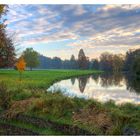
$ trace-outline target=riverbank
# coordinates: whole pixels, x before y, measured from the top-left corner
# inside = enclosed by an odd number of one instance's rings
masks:
[[[20,82],[19,78],[19,74],[17,71],[7,70],[0,70],[0,83],[1,81],[0,88],[0,96],[1,96],[0,100],[1,108],[0,106],[1,116],[5,115],[4,116],[5,120],[6,118],[10,119],[15,117],[19,114],[28,112],[32,112],[30,110],[31,106],[37,105],[36,101],[41,101],[41,99],[46,98],[46,91],[49,86],[55,82],[59,80],[82,75],[94,74],[101,73],[100,71],[78,70],[50,70],[30,71],[25,71],[22,75],[22,79]],[[47,135],[51,132],[49,130],[44,133]],[[18,127],[22,127],[22,124],[21,126]],[[4,121],[0,122],[3,123],[3,122]]]
[[[91,71],[57,70],[50,70],[48,71],[27,71],[23,74],[22,81],[19,81],[18,72],[16,71],[0,71],[0,81],[5,81],[1,85],[0,90],[3,94],[3,101],[5,101],[2,105],[1,109],[0,130],[0,135],[5,134],[12,134],[12,130],[14,131],[13,134],[26,135],[127,135],[129,134],[134,135],[138,135],[140,132],[140,106],[138,105],[124,104],[126,105],[117,106],[112,102],[102,104],[94,100],[87,100],[76,98],[70,98],[65,96],[60,93],[47,93],[46,90],[51,84],[58,80],[65,79],[70,77],[83,75],[90,74],[97,74],[101,72],[95,71]],[[6,130],[11,128],[10,132]],[[4,100],[5,96],[7,100]],[[9,106],[6,106],[8,102]]]

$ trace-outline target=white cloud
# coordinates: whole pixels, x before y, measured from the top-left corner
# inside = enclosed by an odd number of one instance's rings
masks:
[[[92,50],[94,54],[100,54],[99,52],[105,51],[107,50],[120,52],[124,53],[126,51],[131,48],[137,48],[140,43],[140,5],[109,5],[101,6],[94,11],[93,10],[97,5],[91,5],[87,7],[84,5],[11,5],[7,16],[9,18],[6,22],[8,25],[7,32],[12,33],[16,33],[17,39],[21,41],[21,43],[26,45],[30,44],[54,42],[68,40],[73,40],[73,42],[66,45],[66,47],[71,46],[73,47],[73,50],[78,50],[81,48],[90,49],[89,55]]]

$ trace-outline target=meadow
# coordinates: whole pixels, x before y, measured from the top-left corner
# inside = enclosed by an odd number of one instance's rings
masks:
[[[101,71],[79,70],[41,70],[27,71],[23,72],[22,78],[21,82],[19,79],[19,75],[18,71],[12,70],[0,70],[0,135],[140,135],[140,106],[138,105],[126,104],[117,106],[112,100],[106,103],[101,103],[91,99],[87,100],[78,98],[70,98],[63,95],[59,92],[55,93],[48,93],[47,90],[48,87],[55,82],[60,80],[82,75],[95,74],[101,73]]]

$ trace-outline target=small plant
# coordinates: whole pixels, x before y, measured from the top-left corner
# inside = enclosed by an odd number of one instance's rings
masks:
[[[19,78],[21,82],[22,77],[22,73],[25,69],[26,65],[24,58],[21,56],[16,64],[17,69],[19,72],[20,77]]]
[[[4,82],[0,82],[0,106],[2,109],[6,109],[10,106],[11,102],[11,97],[10,93],[7,88],[6,84]]]

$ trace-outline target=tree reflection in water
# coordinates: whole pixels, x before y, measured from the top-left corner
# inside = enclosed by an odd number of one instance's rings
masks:
[[[101,83],[102,88],[103,87],[118,86],[122,86],[121,83],[122,82],[124,82],[125,78],[124,80],[124,76],[120,73],[108,74],[110,73],[104,73],[106,74],[102,74],[100,75]]]
[[[127,89],[128,90],[132,92],[137,92],[135,93],[140,94],[140,79],[137,79],[137,77],[131,76],[129,74],[125,74],[126,83]]]
[[[79,85],[79,89],[81,92],[82,93],[83,93],[86,86],[87,82],[89,82],[89,77],[91,76],[83,76],[78,78]]]
[[[127,88],[127,90],[132,91],[138,93],[140,93],[140,80],[139,80],[135,77],[134,76],[130,76],[129,74],[116,73],[114,74],[104,73],[99,75],[83,76],[78,78],[72,78],[71,81],[73,86],[75,84],[75,80],[77,79],[78,80],[79,88],[80,92],[83,93],[90,78],[92,78],[96,84],[100,84],[103,87],[107,88],[113,86],[120,86],[118,87],[124,86],[121,84],[125,84]]]
[[[75,83],[75,78],[71,78],[71,82],[73,86]]]

